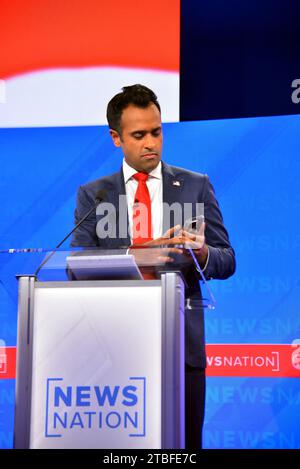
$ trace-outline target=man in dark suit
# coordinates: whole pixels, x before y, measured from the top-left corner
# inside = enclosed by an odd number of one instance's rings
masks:
[[[144,85],[127,86],[108,103],[107,116],[111,136],[115,145],[121,147],[124,157],[122,168],[118,173],[104,177],[79,187],[75,219],[77,223],[95,202],[96,193],[101,189],[105,195],[105,201],[117,208],[116,216],[112,222],[115,226],[115,237],[102,236],[97,226],[100,217],[95,210],[73,235],[72,246],[97,246],[110,249],[129,246],[138,243],[147,246],[161,246],[160,256],[168,263],[182,255],[187,266],[185,270],[186,287],[185,294],[189,306],[185,312],[185,367],[186,423],[186,449],[201,449],[205,398],[205,368],[206,364],[203,310],[200,303],[201,293],[198,274],[193,263],[181,247],[189,243],[207,279],[226,279],[235,272],[235,258],[214,192],[207,175],[196,173],[161,162],[162,140],[162,129],[160,107],[155,94]],[[182,208],[186,204],[192,204],[192,216],[196,215],[196,204],[204,204],[205,223],[198,234],[178,229],[174,213],[167,208],[175,203]],[[138,197],[147,209],[147,233],[137,239],[136,209]],[[128,227],[126,234],[120,232],[119,225],[120,217],[124,217],[124,211],[118,211],[120,195],[125,198],[125,214]],[[179,225],[184,226],[184,209],[181,213]]]

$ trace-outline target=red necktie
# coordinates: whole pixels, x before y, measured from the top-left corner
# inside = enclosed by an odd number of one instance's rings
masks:
[[[152,226],[151,205],[151,201],[149,191],[146,182],[148,179],[148,174],[146,173],[139,172],[133,175],[134,179],[138,181],[138,186],[135,195],[133,209],[133,219],[132,240],[133,244],[141,244],[146,242],[152,240]]]

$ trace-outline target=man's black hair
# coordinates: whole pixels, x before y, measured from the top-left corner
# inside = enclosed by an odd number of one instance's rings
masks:
[[[110,128],[116,131],[121,135],[121,128],[120,124],[122,113],[129,105],[133,105],[142,108],[147,108],[150,104],[154,103],[160,112],[161,112],[160,106],[157,100],[157,97],[153,91],[145,86],[140,84],[136,84],[131,86],[126,86],[122,88],[123,91],[114,96],[109,102],[107,108],[107,118],[108,124]]]

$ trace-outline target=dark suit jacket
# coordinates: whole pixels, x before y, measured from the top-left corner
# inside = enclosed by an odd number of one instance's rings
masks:
[[[193,172],[162,163],[163,185],[163,202],[170,204],[176,202],[182,205],[186,203],[204,203],[204,212],[206,226],[205,233],[206,242],[209,247],[209,261],[204,273],[207,279],[226,279],[235,272],[235,255],[229,241],[228,234],[224,226],[222,216],[211,184],[207,175]],[[203,309],[198,306],[201,295],[198,274],[191,264],[185,276],[187,283],[185,294],[190,300],[191,309],[185,309],[185,355],[186,363],[195,367],[206,367]],[[80,187],[78,191],[77,204],[75,212],[75,223],[79,221],[95,202],[95,194],[101,189],[105,191],[105,201],[111,203],[117,208],[119,204],[119,194],[126,194],[122,168],[118,173],[95,180]],[[96,210],[74,233],[71,246],[97,246],[110,249],[130,246],[130,237],[120,238],[118,231],[116,238],[99,239],[96,232],[97,219]],[[163,232],[175,224],[171,212],[170,227],[168,223],[168,218],[164,211],[163,222]],[[117,226],[119,215],[117,211],[115,221]],[[193,302],[198,305],[193,309]]]

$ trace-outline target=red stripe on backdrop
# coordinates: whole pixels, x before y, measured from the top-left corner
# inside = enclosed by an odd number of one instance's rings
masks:
[[[207,376],[247,377],[274,377],[283,378],[300,377],[300,347],[293,346],[286,344],[209,344],[206,346],[207,354]],[[8,347],[6,350],[7,364],[6,369],[0,367],[0,379],[6,379],[15,378],[16,366],[16,347]]]
[[[207,365],[207,376],[266,377],[300,377],[300,347],[284,344],[210,344],[206,346],[208,367]]]
[[[5,350],[2,346],[0,349],[0,380],[3,379],[14,379],[16,375],[16,347],[6,347]]]
[[[1,48],[0,77],[4,78],[18,74],[41,69],[65,67],[108,66],[121,66],[179,71],[179,48],[180,0],[125,0],[104,1],[98,0],[25,0],[0,0],[0,42]]]

